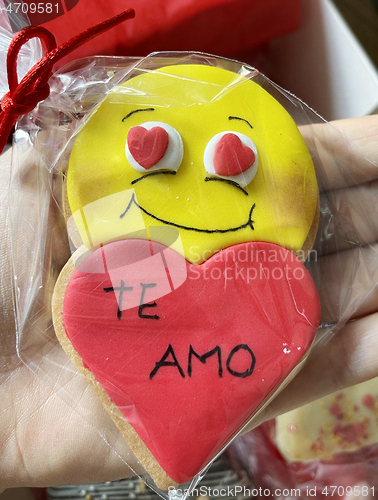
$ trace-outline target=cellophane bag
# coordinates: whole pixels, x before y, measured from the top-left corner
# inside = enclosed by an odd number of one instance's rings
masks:
[[[377,378],[362,383],[331,394],[323,398],[291,411],[265,423],[234,441],[230,450],[256,480],[256,488],[268,491],[273,498],[294,498],[310,496],[317,499],[332,497],[341,499],[353,497],[360,498],[374,498],[377,491],[378,460],[377,409]]]
[[[13,37],[12,29],[8,15],[6,13],[5,6],[0,2],[0,76],[0,99],[7,93],[8,89],[6,62],[8,49]],[[18,59],[18,74],[20,80],[23,77],[30,67],[42,57],[42,48],[39,40],[34,39],[30,40],[21,48]],[[14,26],[17,31],[21,30],[25,25],[25,21],[21,13],[17,16],[12,16]]]
[[[257,70],[239,62],[199,53],[156,53],[144,58],[94,57],[70,63],[52,76],[50,97],[18,121],[13,142],[10,216],[17,330],[17,351],[22,362],[51,385],[54,397],[62,398],[87,425],[92,425],[111,448],[117,447],[120,431],[131,449],[120,448],[120,458],[163,496],[184,498],[204,474],[208,466],[246,425],[253,424],[261,411],[301,368],[315,342],[329,340],[352,316],[377,282],[376,252],[364,207],[372,201],[364,187],[374,166],[355,146],[296,97],[274,84]],[[20,195],[25,182],[30,189],[30,196]],[[17,243],[27,238],[28,253]],[[63,271],[59,268],[71,256]]]

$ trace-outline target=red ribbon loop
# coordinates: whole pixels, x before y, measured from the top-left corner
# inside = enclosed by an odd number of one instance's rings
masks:
[[[33,38],[39,38],[42,44],[45,54],[52,52],[56,47],[56,41],[54,35],[46,29],[42,27],[29,27],[23,29],[14,36],[9,47],[7,57],[7,71],[10,93],[14,93],[18,87],[17,64],[18,55],[23,45]],[[48,70],[52,71],[53,62]]]
[[[52,74],[54,64],[77,48],[122,22],[135,17],[134,9],[130,9],[92,27],[57,47],[55,39],[51,32],[42,27],[31,27],[25,28],[15,35],[8,49],[7,60],[8,83],[10,91],[4,96],[1,102],[0,121],[0,154],[3,150],[9,135],[19,116],[27,114],[35,108],[38,103],[46,99],[50,93],[48,81]],[[17,75],[17,58],[22,46],[32,38],[40,38],[46,55],[33,66],[19,83]]]

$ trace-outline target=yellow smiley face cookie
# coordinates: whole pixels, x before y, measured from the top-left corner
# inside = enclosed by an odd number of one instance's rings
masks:
[[[70,157],[67,180],[67,194],[72,214],[81,213],[103,199],[107,216],[102,215],[104,230],[102,244],[114,239],[123,232],[134,232],[150,226],[173,227],[179,231],[186,259],[192,263],[201,263],[217,251],[236,244],[251,241],[275,243],[296,253],[301,250],[317,217],[318,191],[314,168],[310,155],[293,119],[275,99],[258,84],[224,69],[202,65],[177,65],[139,74],[111,92],[87,122],[76,138]],[[89,230],[85,224],[85,229],[78,229],[83,233]]]

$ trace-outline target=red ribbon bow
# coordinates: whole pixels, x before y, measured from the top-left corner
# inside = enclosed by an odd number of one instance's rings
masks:
[[[46,99],[51,94],[48,82],[53,72],[53,65],[58,61],[82,45],[126,20],[135,17],[134,9],[129,9],[109,19],[90,28],[57,47],[55,38],[52,33],[42,27],[29,27],[25,28],[15,35],[9,47],[7,57],[7,70],[9,87],[10,91],[4,96],[1,102],[0,121],[0,153],[2,152],[7,142],[8,137],[19,116],[26,114],[33,110],[39,102]],[[40,38],[46,55],[40,61],[33,66],[19,83],[17,75],[17,58],[22,45],[33,38]]]

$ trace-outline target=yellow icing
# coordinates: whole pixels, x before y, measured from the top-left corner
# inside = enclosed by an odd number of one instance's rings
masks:
[[[101,198],[123,192],[131,199],[131,193],[135,193],[138,204],[153,216],[174,225],[211,231],[216,230],[224,231],[247,223],[252,205],[256,204],[252,216],[254,231],[248,226],[236,231],[210,233],[179,228],[186,258],[193,263],[200,263],[218,250],[239,243],[249,241],[264,241],[278,244],[295,252],[301,250],[317,211],[317,184],[311,157],[294,121],[278,102],[259,85],[227,70],[203,65],[180,65],[163,68],[156,72],[145,72],[131,79],[111,92],[87,122],[76,138],[69,161],[67,192],[72,213],[83,213],[83,208]],[[166,122],[181,134],[184,147],[183,160],[176,175],[161,174],[149,176],[132,185],[132,181],[144,175],[134,170],[128,163],[125,153],[125,142],[130,128],[148,121]],[[235,186],[222,182],[204,182],[208,175],[204,167],[203,158],[205,148],[212,136],[223,131],[236,131],[250,137],[256,145],[259,157],[258,171],[251,183],[244,188],[248,196]],[[133,210],[120,219],[120,194],[116,203],[106,202],[106,215],[97,215],[106,226],[102,234],[97,223],[96,245],[148,226],[166,225],[141,211],[136,215],[138,223],[131,221]],[[88,229],[83,224],[79,231],[86,245]],[[155,111],[138,112],[123,120],[132,110],[151,108]],[[229,120],[229,116],[235,116],[248,120],[253,129],[244,120]]]

